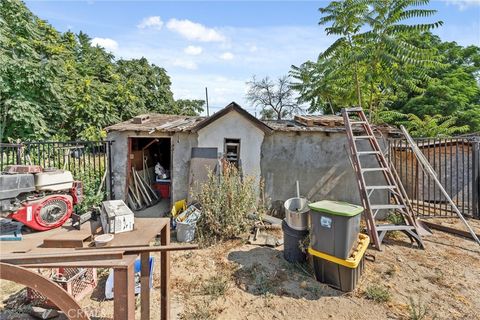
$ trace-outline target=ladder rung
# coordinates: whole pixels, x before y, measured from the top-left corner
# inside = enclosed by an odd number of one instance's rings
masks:
[[[380,154],[380,151],[358,151],[357,154],[360,155],[365,155]]]
[[[384,171],[388,171],[388,168],[383,168],[379,167],[377,168],[361,168],[360,170],[363,172],[367,172]]]
[[[359,107],[356,107],[352,108],[345,108],[344,110],[347,112],[358,112],[363,111],[363,109]]]
[[[366,189],[369,190],[378,190],[389,189],[393,189],[397,187],[394,185],[378,185],[376,186],[366,186]]]
[[[370,208],[373,210],[391,209],[402,209],[406,207],[403,205],[391,204],[387,205],[383,204],[380,204],[376,205],[370,205]]]
[[[371,139],[375,137],[373,136],[368,135],[366,136],[353,136],[354,141],[355,140],[362,139]]]
[[[367,124],[367,121],[352,121],[349,123],[354,124]]]
[[[377,232],[378,231],[394,231],[411,230],[415,230],[415,227],[411,225],[398,225],[387,224],[383,225],[376,225]]]

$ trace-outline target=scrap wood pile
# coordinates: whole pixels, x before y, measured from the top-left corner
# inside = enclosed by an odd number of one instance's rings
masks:
[[[265,215],[259,216],[254,214],[250,214],[249,218],[253,220],[252,228],[250,229],[250,233],[247,242],[250,244],[262,246],[276,247],[283,244],[283,240],[281,236],[277,237],[275,233],[281,230],[282,220],[269,215]]]
[[[140,210],[153,205],[157,203],[160,199],[159,195],[155,192],[147,182],[140,175],[135,169],[136,168],[132,167],[130,178],[128,186],[128,195],[127,199],[129,207],[133,210]]]
[[[308,127],[319,126],[324,126],[331,127],[342,126],[344,125],[344,121],[342,117],[341,116],[331,115],[323,115],[319,116],[315,115],[295,115],[294,120]]]

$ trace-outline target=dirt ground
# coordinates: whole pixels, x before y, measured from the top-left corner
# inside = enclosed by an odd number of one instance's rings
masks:
[[[427,247],[425,251],[411,247],[404,236],[396,234],[386,239],[383,252],[370,249],[366,253],[375,257],[375,261],[366,261],[365,269],[356,289],[350,293],[342,293],[316,281],[313,277],[309,265],[292,265],[283,259],[283,247],[272,248],[249,245],[242,240],[232,241],[196,251],[172,253],[172,318],[178,319],[480,319],[480,246],[469,240],[435,230],[433,236],[424,239]],[[0,285],[1,295],[1,308],[0,319],[30,319],[14,301],[20,301],[25,291],[21,286],[3,281]],[[104,288],[108,270],[99,271],[99,285],[92,294],[80,303],[90,309],[94,319],[112,318],[113,302],[104,300]],[[152,319],[159,319],[159,276],[157,271],[154,278],[154,289],[152,293]],[[443,224],[460,226],[457,221],[450,219],[435,220]],[[480,220],[471,222],[480,234]],[[158,268],[159,258],[156,254],[155,261]]]

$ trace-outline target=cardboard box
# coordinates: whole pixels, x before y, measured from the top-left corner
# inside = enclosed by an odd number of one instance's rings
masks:
[[[118,233],[132,231],[134,227],[134,214],[122,200],[111,200],[102,202],[101,215],[100,215],[102,226],[104,233]]]

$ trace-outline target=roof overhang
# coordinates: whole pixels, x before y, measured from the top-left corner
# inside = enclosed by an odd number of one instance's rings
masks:
[[[231,103],[221,110],[209,117],[201,121],[195,126],[190,130],[193,132],[197,132],[202,129],[224,116],[233,111],[237,112],[244,117],[261,130],[266,134],[270,134],[275,130],[269,126],[252,115],[235,102],[231,102]]]

